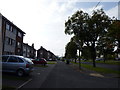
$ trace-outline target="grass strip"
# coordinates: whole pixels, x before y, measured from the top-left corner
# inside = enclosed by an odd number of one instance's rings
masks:
[[[81,66],[87,69],[101,73],[105,73],[108,74],[109,73],[120,74],[120,71],[117,71],[105,68],[101,67],[93,67],[92,65],[84,64],[82,62]],[[74,64],[78,64],[80,63],[76,63],[72,62]]]
[[[54,61],[47,61],[47,64],[56,64],[58,62]]]
[[[16,90],[16,88],[12,86],[7,86],[3,85],[2,88],[2,90]]]
[[[100,63],[107,64],[116,65],[120,65],[120,61],[104,61],[106,62],[102,61],[96,61],[96,63]]]

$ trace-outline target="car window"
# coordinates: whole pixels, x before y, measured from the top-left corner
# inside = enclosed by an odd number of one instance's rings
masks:
[[[9,56],[2,56],[2,62],[6,62]]]
[[[31,62],[33,62],[28,58],[24,58],[28,63]]]
[[[24,62],[21,58],[17,58],[20,63],[23,63]]]
[[[9,60],[7,61],[10,62],[18,62],[18,59],[16,57],[10,56]]]

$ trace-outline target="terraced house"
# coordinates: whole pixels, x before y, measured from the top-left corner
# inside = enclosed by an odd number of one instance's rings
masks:
[[[45,58],[47,60],[56,60],[56,56],[50,51],[47,50],[41,46],[40,49],[37,50],[37,58],[40,59],[41,58]]]
[[[34,48],[34,44],[31,45],[33,46],[28,45],[28,43],[23,43],[23,56],[30,58],[31,58],[35,59],[36,57],[36,49]]]
[[[2,47],[2,53],[3,55],[8,54],[6,55],[10,54],[19,55],[23,55],[23,38],[25,34],[25,32],[24,32],[9,20],[1,14],[0,15],[1,16],[0,19],[1,23],[0,27],[2,31],[2,45],[1,43]]]

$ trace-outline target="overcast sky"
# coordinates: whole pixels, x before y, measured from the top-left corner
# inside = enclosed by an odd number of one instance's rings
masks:
[[[55,54],[60,56],[64,55],[65,51],[65,45],[70,41],[70,37],[72,36],[66,35],[65,35],[64,31],[65,27],[64,24],[68,17],[75,13],[76,11],[81,9],[82,10],[90,14],[92,13],[92,10],[99,9],[103,8],[107,15],[108,15],[111,17],[116,16],[114,17],[118,17],[118,1],[120,0],[0,0],[0,13],[2,14],[16,25],[27,34],[25,35],[24,39],[24,43],[28,43],[30,46],[33,42],[35,46],[35,49],[39,49],[41,45],[42,46],[48,50],[49,50]],[[99,1],[101,1],[99,5],[95,8],[95,7]]]

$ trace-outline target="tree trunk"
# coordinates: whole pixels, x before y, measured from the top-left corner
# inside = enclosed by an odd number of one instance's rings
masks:
[[[76,57],[75,59],[75,64],[76,62]]]
[[[92,53],[91,51],[92,55],[93,63],[93,67],[96,67],[95,58],[96,60],[96,53],[95,44],[92,44]]]

